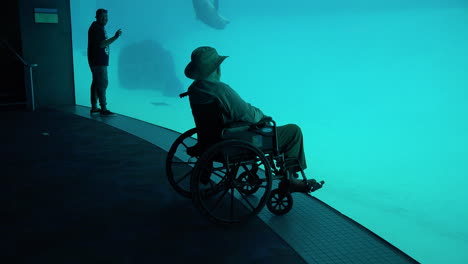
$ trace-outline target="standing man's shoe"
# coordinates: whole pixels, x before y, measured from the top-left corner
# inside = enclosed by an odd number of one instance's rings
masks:
[[[101,111],[101,109],[97,108],[92,108],[90,111],[90,113],[91,115],[100,113]]]
[[[102,116],[112,116],[116,114],[112,112],[106,109],[107,110],[101,110],[100,113]]]

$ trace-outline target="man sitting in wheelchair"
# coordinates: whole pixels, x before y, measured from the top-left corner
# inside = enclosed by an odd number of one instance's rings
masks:
[[[228,85],[220,81],[221,73],[220,64],[229,56],[220,56],[214,48],[210,47],[199,47],[192,52],[191,56],[191,60],[185,68],[185,75],[189,78],[195,80],[188,89],[189,100],[196,123],[200,123],[196,116],[195,109],[196,106],[209,104],[216,100],[221,108],[223,123],[228,124],[238,122],[243,122],[261,125],[271,121],[271,117],[267,116],[258,108],[246,102]],[[298,172],[302,173],[307,167],[304,151],[303,142],[303,136],[300,127],[294,124],[289,124],[276,127],[277,145],[278,151],[284,155],[284,170],[278,172],[289,179],[287,188],[291,192],[300,192],[307,193],[312,192],[322,187],[324,181],[318,182],[313,179],[306,180],[304,173],[303,176],[304,180],[298,180]]]

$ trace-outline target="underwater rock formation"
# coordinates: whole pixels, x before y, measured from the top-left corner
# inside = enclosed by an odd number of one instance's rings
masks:
[[[121,49],[118,59],[118,77],[120,85],[124,88],[133,90],[138,89],[143,89],[160,90],[166,96],[178,96],[183,90],[183,86],[180,80],[177,78],[173,58],[170,52],[162,47],[161,43],[151,40],[145,40],[128,45]]]

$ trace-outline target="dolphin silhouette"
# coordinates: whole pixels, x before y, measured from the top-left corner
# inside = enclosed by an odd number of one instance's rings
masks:
[[[219,5],[219,0],[205,0],[192,0],[197,19],[198,19],[207,25],[216,29],[224,29],[230,21],[223,17],[218,13]]]

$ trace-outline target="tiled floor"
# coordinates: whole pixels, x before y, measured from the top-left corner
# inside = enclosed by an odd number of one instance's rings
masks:
[[[168,154],[164,150],[140,138],[114,127],[66,112],[42,109],[34,112],[18,111],[0,111],[2,126],[0,133],[0,173],[2,180],[0,187],[0,206],[2,213],[0,224],[2,263],[46,263],[50,264],[83,263],[169,263],[173,264],[198,263],[212,264],[225,263],[267,263],[271,264],[294,263],[307,263],[304,259],[267,225],[257,217],[253,218],[245,225],[228,228],[221,228],[207,221],[194,207],[191,200],[181,196],[172,189],[166,177],[164,161]]]
[[[312,196],[298,193],[293,194],[294,204],[293,209],[287,214],[283,216],[275,216],[265,207],[257,216],[267,224],[293,248],[309,263],[326,264],[356,263],[361,264],[412,263],[419,263],[413,259],[357,223]],[[89,108],[78,106],[61,108],[61,110],[85,117],[94,119],[128,132],[152,143],[167,151],[175,140],[180,134],[174,131],[131,118],[119,115],[111,118],[90,117]]]

